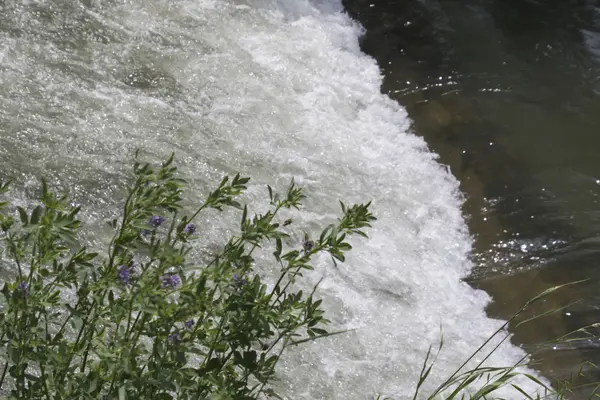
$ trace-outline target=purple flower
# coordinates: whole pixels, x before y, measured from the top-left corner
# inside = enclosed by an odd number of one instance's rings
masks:
[[[179,276],[179,275],[174,274],[172,275],[171,276],[171,286],[174,288],[180,285],[181,283],[181,279]]]
[[[152,227],[156,229],[157,228],[165,221],[165,218],[161,216],[152,216],[149,221],[149,223]]]
[[[170,288],[174,289],[178,287],[181,283],[181,279],[178,275],[174,274],[166,274],[168,275],[163,275],[161,278],[161,287],[164,288]]]
[[[177,343],[177,342],[181,341],[181,335],[178,333],[173,333],[168,336],[168,340],[173,343]]]
[[[118,268],[118,278],[122,284],[126,286],[130,284],[130,278],[131,270],[125,265],[120,265]]]
[[[233,275],[233,282],[235,286],[240,287],[244,286],[246,283],[246,279],[236,273],[236,274]]]
[[[29,296],[28,295],[28,285],[26,282],[22,281],[23,282],[20,282],[17,288],[22,294],[25,297]]]
[[[314,242],[310,240],[307,240],[303,242],[303,248],[306,254],[312,251],[315,245],[315,243]]]
[[[193,320],[189,320],[185,322],[185,326],[189,329],[193,328],[194,322]]]
[[[184,227],[183,232],[188,235],[194,234],[196,231],[196,227],[194,224],[190,223],[189,223]]]
[[[160,278],[161,280],[161,287],[164,288],[165,288],[171,285],[171,280],[170,275],[165,275]]]

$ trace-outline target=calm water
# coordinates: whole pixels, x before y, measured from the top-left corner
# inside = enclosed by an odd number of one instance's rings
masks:
[[[374,59],[364,54],[359,47],[360,27],[345,14],[339,1],[274,0],[85,0],[0,0],[0,171],[16,180],[11,203],[29,205],[35,196],[39,175],[47,175],[53,184],[70,190],[76,202],[83,204],[87,243],[97,248],[109,238],[105,222],[117,214],[133,151],[138,148],[153,161],[175,151],[183,177],[191,183],[190,203],[195,203],[226,173],[239,171],[254,178],[247,200],[265,201],[267,183],[284,188],[292,176],[309,191],[308,211],[294,216],[299,228],[289,245],[298,247],[304,232],[316,232],[336,218],[339,197],[351,203],[372,199],[379,220],[367,241],[356,241],[354,251],[345,264],[336,269],[327,258],[317,261],[315,272],[307,277],[307,286],[325,278],[319,289],[335,329],[356,329],[350,333],[323,340],[290,353],[282,365],[278,389],[295,399],[372,399],[378,391],[400,399],[410,398],[428,346],[439,339],[439,325],[443,325],[446,348],[431,376],[430,387],[447,377],[502,321],[486,316],[487,294],[464,283],[474,265],[469,257],[472,243],[462,212],[458,180],[438,162],[423,140],[408,131],[411,123],[404,108],[381,92],[382,76]],[[198,224],[206,228],[196,250],[201,255],[232,233],[228,219],[208,212]],[[489,362],[504,365],[513,363],[526,353],[508,342]],[[419,124],[423,111],[413,102],[410,110]],[[14,272],[4,266],[1,279],[13,279]],[[505,398],[519,399],[521,395],[508,391]],[[463,118],[469,124],[477,113],[473,112]],[[429,66],[415,72],[424,78]],[[267,280],[275,274],[265,265]],[[400,89],[419,90],[412,83]],[[499,136],[501,129],[485,135]],[[253,210],[264,211],[264,202]],[[411,75],[408,65],[401,74]]]
[[[377,59],[385,74],[384,91],[404,105],[414,122],[413,129],[426,140],[461,181],[461,189],[468,197],[463,209],[475,241],[474,261],[476,266],[468,281],[491,294],[494,300],[488,308],[490,315],[507,318],[529,298],[551,286],[587,278],[586,283],[565,290],[536,307],[532,314],[556,307],[567,307],[561,312],[515,330],[514,342],[535,353],[544,375],[565,378],[584,360],[600,361],[597,342],[582,340],[570,346],[556,346],[543,343],[580,327],[600,320],[600,207],[598,202],[600,190],[600,1],[489,0],[361,1],[347,0],[346,5],[351,15],[362,22],[368,31],[361,43],[363,50]],[[597,368],[586,366],[591,378],[600,379]]]

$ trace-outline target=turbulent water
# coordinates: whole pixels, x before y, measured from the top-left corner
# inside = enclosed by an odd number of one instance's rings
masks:
[[[346,263],[334,268],[329,260],[321,260],[307,285],[324,277],[320,289],[335,329],[356,329],[351,333],[316,342],[290,353],[283,364],[277,385],[282,392],[294,399],[370,399],[378,392],[405,399],[413,392],[428,345],[438,341],[442,325],[445,347],[429,381],[437,385],[503,322],[487,318],[484,309],[489,297],[461,281],[469,272],[471,241],[460,211],[461,200],[456,179],[438,163],[422,139],[406,132],[410,122],[403,108],[380,92],[381,74],[375,61],[361,52],[357,41],[362,29],[344,13],[340,4],[334,0],[224,1],[197,0],[183,1],[136,0],[128,1],[0,1],[0,157],[2,174],[17,179],[12,202],[27,202],[35,193],[38,177],[46,174],[55,185],[69,189],[84,209],[89,241],[96,245],[105,242],[104,220],[116,214],[133,152],[137,147],[153,160],[175,152],[179,166],[193,193],[204,193],[225,173],[240,172],[253,177],[248,200],[264,199],[266,182],[283,188],[292,176],[308,191],[307,211],[297,215],[298,229],[316,233],[338,214],[337,198],[352,202],[373,201],[377,221],[367,241],[358,241]],[[216,215],[204,216],[201,247],[227,233],[228,226]],[[507,366],[517,361],[525,352],[507,344],[489,362]],[[508,393],[508,398],[522,398],[518,393]]]

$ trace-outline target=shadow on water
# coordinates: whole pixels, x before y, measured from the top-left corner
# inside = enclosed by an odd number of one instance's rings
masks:
[[[406,107],[414,123],[415,132],[424,137],[432,148],[459,179],[467,199],[464,211],[475,240],[474,255],[475,268],[468,280],[475,287],[485,289],[494,299],[487,312],[492,316],[507,318],[530,298],[548,287],[587,278],[586,283],[568,288],[549,298],[535,312],[566,306],[561,312],[515,329],[513,341],[534,353],[541,373],[553,378],[568,378],[586,360],[600,362],[599,343],[583,340],[566,347],[544,343],[585,325],[600,321],[599,261],[600,243],[599,175],[600,145],[600,1],[486,0],[451,1],[345,0],[345,6],[351,16],[361,22],[367,31],[362,40],[362,49],[377,59],[385,76],[383,90]],[[600,371],[588,365],[589,379],[600,379]]]

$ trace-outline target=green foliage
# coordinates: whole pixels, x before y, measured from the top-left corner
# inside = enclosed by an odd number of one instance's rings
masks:
[[[280,209],[299,208],[305,195],[292,181],[285,195],[281,196],[268,187],[271,209],[264,214],[249,216],[248,206],[238,203],[249,179],[237,175],[232,179],[225,177],[191,216],[183,215],[182,195],[186,183],[177,177],[172,156],[157,169],[136,161],[121,218],[110,223],[115,232],[105,257],[91,252],[77,242],[79,207],[72,206],[67,196],[53,194],[43,180],[39,205],[30,210],[18,207],[14,213],[7,210],[8,202],[0,202],[1,250],[14,266],[14,279],[3,284],[0,320],[1,368],[0,389],[14,399],[253,399],[266,394],[277,396],[268,385],[282,353],[287,347],[332,334],[324,328],[328,322],[314,288],[310,293],[292,290],[294,281],[305,271],[313,269],[311,257],[326,251],[336,260],[343,261],[351,245],[345,240],[354,233],[366,237],[364,230],[375,219],[366,205],[342,206],[342,217],[323,231],[316,242],[306,239],[295,248],[284,248],[283,239],[289,239],[293,221],[277,222]],[[239,234],[229,239],[219,254],[203,265],[198,265],[188,257],[193,240],[201,235],[193,223],[199,212],[208,208],[222,210],[227,206],[242,212]],[[255,269],[254,250],[268,243],[274,243],[273,261],[281,270],[274,288],[270,293]],[[9,182],[0,182],[0,194],[6,193]]]

